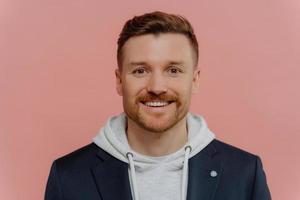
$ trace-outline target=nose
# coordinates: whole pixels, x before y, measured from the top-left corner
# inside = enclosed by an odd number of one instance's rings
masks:
[[[153,73],[148,82],[147,88],[147,92],[153,93],[157,95],[159,95],[167,92],[167,88],[166,79],[163,75],[164,74],[157,73]]]

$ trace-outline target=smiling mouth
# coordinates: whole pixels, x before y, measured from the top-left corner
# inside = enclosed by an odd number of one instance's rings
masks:
[[[175,101],[142,101],[143,104],[149,107],[163,107],[168,105],[174,102]]]

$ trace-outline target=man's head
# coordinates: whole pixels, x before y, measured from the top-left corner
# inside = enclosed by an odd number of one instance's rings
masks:
[[[197,69],[198,55],[198,44],[192,28],[188,21],[180,16],[172,15],[160,12],[153,12],[141,16],[137,16],[126,22],[118,41],[118,69],[116,70],[117,84],[117,90],[119,95],[123,96],[123,104],[124,110],[131,122],[146,130],[153,132],[163,132],[173,127],[184,119],[189,109],[190,101],[192,92],[198,88],[199,80],[199,70]]]

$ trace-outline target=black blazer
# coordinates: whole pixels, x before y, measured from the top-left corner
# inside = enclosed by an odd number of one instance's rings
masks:
[[[267,184],[261,161],[259,157],[214,139],[209,145],[196,155],[189,160],[187,200],[271,200],[270,193]],[[45,200],[130,200],[132,199],[128,173],[128,164],[121,161],[115,158],[100,148],[96,144],[92,143],[84,147],[53,162],[48,181],[45,194]]]

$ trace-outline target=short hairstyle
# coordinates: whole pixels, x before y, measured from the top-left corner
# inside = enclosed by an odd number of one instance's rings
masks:
[[[182,16],[178,15],[170,14],[159,11],[148,13],[138,16],[136,16],[126,22],[119,36],[118,41],[117,58],[118,66],[121,70],[122,65],[123,55],[122,49],[127,40],[131,38],[131,37],[149,34],[157,35],[161,33],[179,33],[185,35],[189,40],[194,51],[195,57],[195,64],[197,65],[199,56],[197,39],[195,34],[193,28],[187,19]]]

